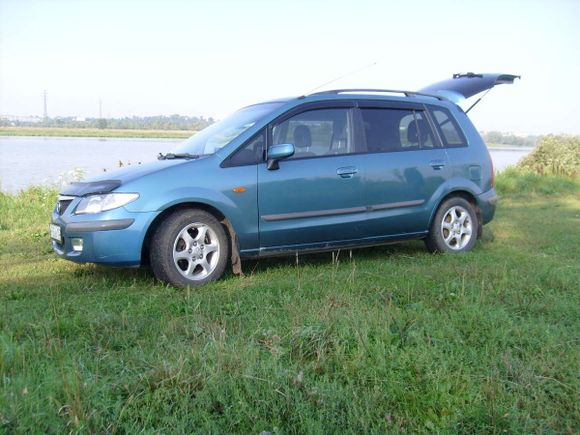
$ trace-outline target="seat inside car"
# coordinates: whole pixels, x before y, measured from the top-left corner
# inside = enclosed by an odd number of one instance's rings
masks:
[[[296,151],[294,156],[299,158],[302,157],[309,157],[317,155],[309,150],[312,145],[312,141],[310,129],[304,125],[300,125],[295,128],[293,135],[294,143]]]
[[[426,120],[424,119],[417,119],[416,121],[410,123],[407,132],[407,136],[408,142],[414,146],[426,148],[433,148],[433,140],[431,130]]]
[[[330,144],[328,154],[343,154],[348,152],[347,146],[348,144],[347,137],[347,133],[346,122],[340,122],[343,120],[335,120],[333,123],[333,132]]]
[[[367,148],[369,152],[385,152],[400,150],[400,138],[397,136],[398,128],[393,121],[393,119],[383,117],[381,111],[377,110],[367,111],[365,118],[365,132]]]

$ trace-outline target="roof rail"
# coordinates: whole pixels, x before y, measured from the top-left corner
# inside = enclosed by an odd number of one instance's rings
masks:
[[[382,89],[362,88],[352,88],[348,89],[339,89],[316,92],[316,93],[309,94],[306,96],[315,95],[331,94],[352,93],[387,93],[404,94],[406,97],[423,96],[435,98],[439,100],[445,101],[449,100],[446,97],[439,95],[432,94],[413,91],[399,90]]]

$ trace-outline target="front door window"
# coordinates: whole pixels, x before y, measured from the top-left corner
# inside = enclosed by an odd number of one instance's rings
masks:
[[[292,143],[295,148],[295,153],[292,159],[347,154],[354,152],[351,136],[351,124],[349,120],[349,109],[339,108],[325,109],[313,110],[301,113],[275,126],[272,133],[272,144]]]

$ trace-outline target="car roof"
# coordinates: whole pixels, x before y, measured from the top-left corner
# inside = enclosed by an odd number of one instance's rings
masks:
[[[336,89],[334,90],[322,91],[306,95],[282,98],[265,101],[250,105],[251,106],[274,103],[292,103],[322,101],[342,100],[371,99],[381,101],[389,100],[390,101],[403,101],[425,103],[442,102],[453,103],[445,96],[418,92],[416,91],[376,89]]]
[[[434,98],[441,101],[448,100],[445,96],[437,95],[423,92],[403,90],[382,89],[366,88],[349,88],[345,89],[339,89],[323,91],[311,94],[308,96],[321,95],[337,95],[370,96],[375,96],[384,98],[396,96],[401,97],[425,97]]]

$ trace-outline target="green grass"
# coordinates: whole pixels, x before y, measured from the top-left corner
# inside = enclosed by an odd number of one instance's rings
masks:
[[[507,195],[515,197],[528,197],[531,195],[552,195],[556,196],[564,194],[571,195],[580,193],[578,178],[574,178],[560,175],[553,175],[548,177],[536,174],[532,172],[514,167],[507,167],[497,178],[496,188],[500,195]]]
[[[580,199],[578,182],[560,191],[511,194],[504,189],[495,220],[485,228],[485,236],[472,253],[460,256],[427,254],[420,242],[352,251],[342,251],[333,263],[331,253],[279,259],[244,263],[246,277],[231,276],[197,290],[180,290],[158,284],[147,270],[115,269],[69,263],[53,257],[48,243],[47,224],[56,192],[33,188],[16,196],[0,195],[0,433],[61,432],[133,433],[137,432],[288,433],[367,433],[371,432],[448,433],[572,433],[580,431],[579,368]]]
[[[150,138],[187,138],[193,135],[196,131],[178,130],[160,130],[116,129],[77,128],[62,128],[40,127],[0,127],[0,136],[48,136],[71,137],[111,137]]]

